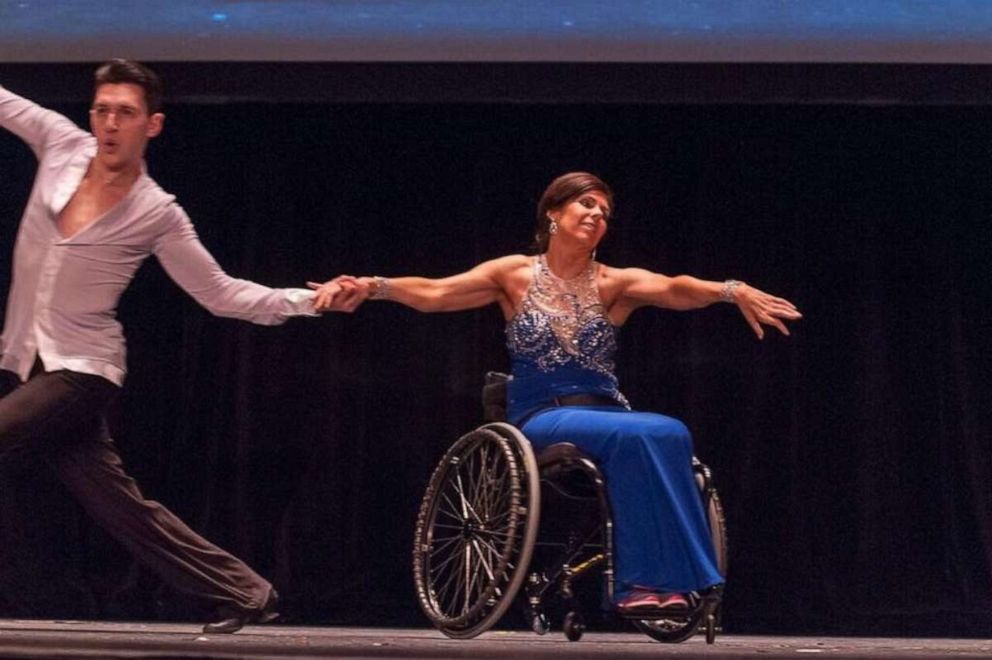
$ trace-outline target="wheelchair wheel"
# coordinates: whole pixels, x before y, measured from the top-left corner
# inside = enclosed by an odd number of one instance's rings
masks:
[[[706,601],[719,598],[712,595],[691,595],[693,608],[683,617],[653,620],[633,620],[635,627],[657,641],[669,643],[679,643],[694,635],[701,625],[706,626],[707,643],[712,644],[715,636],[719,600],[711,605]],[[727,577],[727,558],[728,554],[724,513],[717,492],[710,487],[708,468],[702,467],[701,471],[705,471],[705,481],[700,479],[700,487],[714,550],[718,570],[722,576]]]
[[[726,578],[728,567],[728,550],[726,534],[726,526],[724,512],[717,492],[713,491],[707,499],[707,513],[718,569],[722,576]]]
[[[529,442],[513,426],[493,422],[461,437],[447,452],[433,473],[421,504],[416,526],[413,560],[415,586],[420,606],[433,625],[451,638],[469,638],[480,634],[496,623],[512,602],[525,577],[535,543],[539,519],[540,495],[537,465]]]

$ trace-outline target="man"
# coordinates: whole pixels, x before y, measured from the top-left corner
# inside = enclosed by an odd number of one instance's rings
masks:
[[[41,451],[62,481],[97,523],[176,589],[213,602],[221,613],[220,619],[203,627],[205,632],[229,633],[248,623],[274,620],[277,595],[271,584],[238,559],[198,536],[164,506],[146,499],[125,471],[105,426],[104,409],[123,382],[126,373],[124,339],[115,313],[119,298],[144,260],[153,253],[171,277],[211,313],[274,325],[296,315],[314,315],[311,292],[301,289],[273,289],[228,276],[201,244],[187,215],[146,173],[143,157],[149,140],[162,132],[161,85],[155,74],[137,62],[116,59],[98,68],[90,117],[92,135],[66,119],[0,87],[0,125],[25,140],[39,160],[38,174],[18,231],[0,357],[0,456],[20,446]]]

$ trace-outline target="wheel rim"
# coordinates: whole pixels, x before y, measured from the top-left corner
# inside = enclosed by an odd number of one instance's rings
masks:
[[[478,429],[459,440],[448,452],[432,478],[429,492],[433,497],[418,527],[415,570],[422,607],[436,625],[443,628],[469,627],[502,598],[507,580],[507,569],[514,554],[520,520],[527,512],[521,505],[521,484],[520,463],[509,441],[492,431]]]

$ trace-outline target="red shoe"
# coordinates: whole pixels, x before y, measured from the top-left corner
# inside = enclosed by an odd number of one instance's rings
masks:
[[[616,608],[622,613],[635,613],[641,610],[677,609],[688,608],[688,602],[682,594],[676,593],[659,593],[641,590],[636,590],[616,604]]]

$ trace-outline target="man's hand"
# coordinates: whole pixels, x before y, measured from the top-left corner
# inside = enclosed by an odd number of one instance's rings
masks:
[[[342,275],[323,283],[307,282],[308,287],[316,291],[316,295],[313,301],[314,310],[319,312],[334,311],[351,313],[369,296],[369,287],[367,283],[349,275]]]

